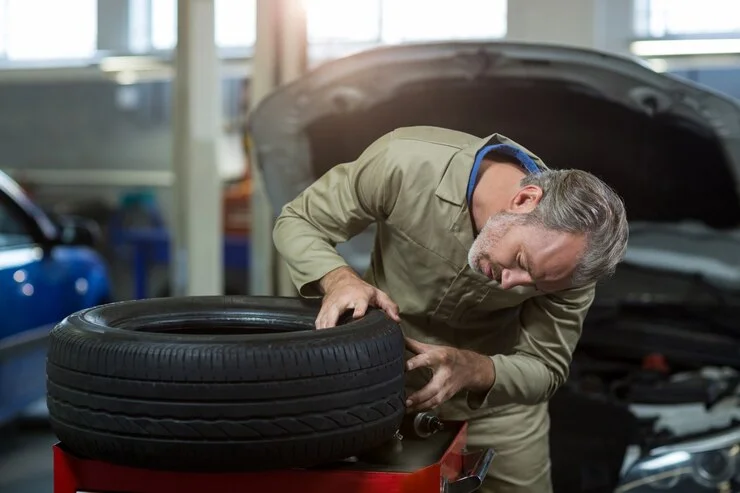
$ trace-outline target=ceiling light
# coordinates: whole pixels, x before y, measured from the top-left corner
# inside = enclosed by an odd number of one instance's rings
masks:
[[[740,53],[740,38],[730,38],[728,39],[684,39],[662,40],[644,40],[632,42],[630,47],[632,54],[642,57],[677,56],[684,55],[706,55]]]

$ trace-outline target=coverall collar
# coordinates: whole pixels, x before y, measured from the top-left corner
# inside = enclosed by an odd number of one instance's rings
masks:
[[[499,134],[493,134],[478,140],[461,149],[453,156],[436,190],[436,194],[439,198],[460,206],[469,202],[476,182],[480,163],[487,153],[494,150],[511,156],[518,160],[527,173],[537,173],[547,169],[545,163],[538,157],[513,141]]]
[[[476,154],[489,143],[490,137],[479,139],[468,146],[461,149],[453,155],[440,181],[436,190],[436,194],[439,198],[455,205],[462,206],[466,201],[466,188],[475,160]]]
[[[449,226],[449,231],[453,233],[462,246],[467,249],[471,247],[475,237],[475,232],[469,212],[469,203],[476,182],[480,163],[487,153],[493,150],[507,154],[516,158],[527,173],[538,173],[548,168],[541,159],[513,141],[499,134],[494,134],[475,141],[470,145],[459,150],[452,158],[436,190],[436,195],[441,199],[461,207]]]

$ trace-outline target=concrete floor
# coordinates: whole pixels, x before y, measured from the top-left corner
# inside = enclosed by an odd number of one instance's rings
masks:
[[[0,428],[0,493],[53,493],[52,445],[58,440],[49,430],[44,421],[25,421],[14,426]]]

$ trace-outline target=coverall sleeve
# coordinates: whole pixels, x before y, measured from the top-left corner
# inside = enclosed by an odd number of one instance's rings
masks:
[[[337,268],[348,265],[335,248],[338,243],[345,242],[365,229],[373,222],[385,220],[392,211],[401,185],[401,172],[390,157],[393,132],[389,132],[372,143],[355,161],[334,166],[283,208],[273,229],[273,241],[278,252],[287,264],[292,281],[301,295],[308,298],[316,298],[322,296],[317,283],[324,275]]]
[[[515,403],[531,405],[547,401],[567,379],[572,356],[581,334],[584,320],[594,298],[595,286],[591,284],[585,287],[572,289],[559,293],[533,297],[524,302],[519,316],[519,339],[511,354],[498,354],[491,356],[495,369],[495,382],[487,393],[468,393],[468,404],[473,410],[487,406]]]

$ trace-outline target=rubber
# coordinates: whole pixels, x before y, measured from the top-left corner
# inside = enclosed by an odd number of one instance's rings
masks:
[[[68,317],[51,331],[47,367],[47,398],[51,427],[63,445],[78,456],[129,466],[169,470],[240,471],[311,467],[351,457],[385,442],[394,435],[404,417],[404,340],[399,326],[380,311],[372,309],[362,318],[320,331],[313,328],[319,305],[292,298],[226,296],[153,299],[108,304],[79,312]]]

